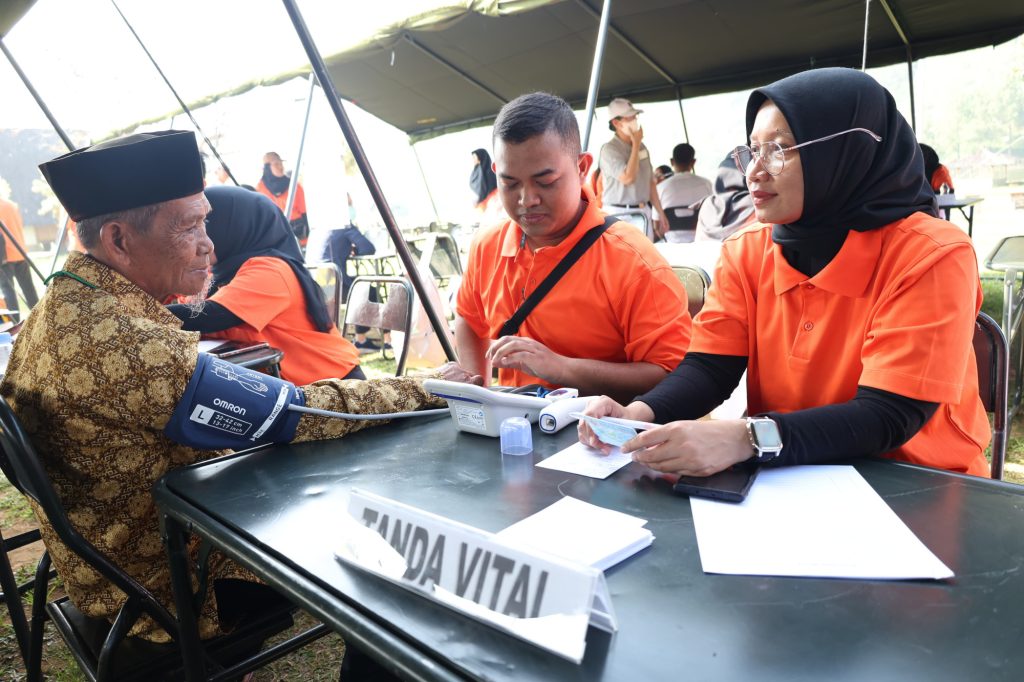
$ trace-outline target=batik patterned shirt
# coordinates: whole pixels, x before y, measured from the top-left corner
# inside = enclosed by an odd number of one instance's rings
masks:
[[[75,528],[90,542],[155,595],[173,613],[169,571],[151,491],[153,484],[170,469],[218,456],[225,452],[195,450],[171,441],[162,433],[196,366],[199,334],[180,330],[180,322],[163,305],[120,274],[87,255],[71,253],[63,271],[73,275],[56,278],[29,317],[16,342],[0,390],[26,429]],[[404,378],[364,381],[329,379],[304,387],[307,406],[343,412],[382,413],[411,410],[436,403],[422,387],[422,379]],[[47,549],[73,603],[88,616],[112,618],[124,602],[124,594],[72,552],[58,538],[40,509],[32,502]],[[382,421],[351,421],[304,415],[298,425],[295,440],[329,439]],[[210,560],[210,578],[257,579],[214,552]],[[199,615],[203,638],[220,633],[212,589]],[[129,633],[155,641],[169,641],[168,635],[148,618],[142,618]]]

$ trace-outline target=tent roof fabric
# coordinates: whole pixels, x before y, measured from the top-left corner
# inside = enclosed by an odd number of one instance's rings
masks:
[[[3,0],[0,4],[0,39],[8,34],[11,29],[30,8],[34,4],[36,0]]]
[[[585,103],[601,6],[600,0],[565,0],[502,16],[489,16],[468,10],[456,21],[448,14],[443,25],[399,29],[362,47],[325,58],[339,94],[418,140],[491,121],[503,103],[525,92],[541,90],[557,93],[579,108]],[[639,101],[656,101],[683,98],[752,88],[809,68],[829,66],[861,66],[865,5],[857,0],[778,0],[770,3],[739,0],[613,0],[609,26],[646,54],[646,60],[610,30],[603,64],[599,104],[621,95]],[[876,67],[906,61],[907,53],[895,20],[909,42],[915,59],[1005,42],[1024,33],[1024,3],[990,0],[884,0],[872,3],[868,31],[868,67]]]

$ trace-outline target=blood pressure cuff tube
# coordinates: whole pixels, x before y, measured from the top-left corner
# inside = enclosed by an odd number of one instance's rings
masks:
[[[292,383],[235,365],[206,353],[199,353],[195,371],[164,430],[166,436],[177,443],[201,450],[244,449],[260,444],[290,442],[294,435],[302,413],[287,410],[289,404],[305,405],[305,393]]]

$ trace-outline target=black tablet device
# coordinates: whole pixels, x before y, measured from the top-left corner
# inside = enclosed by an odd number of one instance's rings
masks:
[[[732,502],[740,502],[744,500],[759,470],[756,464],[748,463],[743,463],[707,477],[680,476],[673,489],[675,493],[691,496],[697,496]]]

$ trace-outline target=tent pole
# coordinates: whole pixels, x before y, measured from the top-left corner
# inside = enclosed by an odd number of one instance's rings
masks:
[[[0,36],[0,48],[27,89],[69,151],[73,151],[77,148],[59,124],[27,76],[22,70]],[[56,270],[56,264],[61,252],[61,248],[66,237],[68,226],[68,220],[65,220],[58,234],[55,251],[50,273]],[[42,278],[42,275],[26,255],[26,259]]]
[[[2,37],[0,37],[0,48],[17,74],[32,96],[50,123],[69,151],[73,151],[77,148],[56,120],[30,81],[20,67],[4,42]]]
[[[457,358],[446,325],[433,305],[425,285],[422,280],[416,263],[401,233],[381,188],[348,116],[345,112],[325,63],[310,34],[303,18],[297,7],[295,0],[282,0],[290,19],[310,61],[311,66],[324,91],[326,97],[377,207],[413,286],[422,304],[434,331],[448,359],[454,362]]]
[[[592,66],[586,106],[585,121],[585,129],[582,147],[584,151],[588,151],[591,131],[593,122],[597,96],[600,86],[600,81],[611,9],[611,0],[604,0],[600,19]]]
[[[309,76],[309,90],[307,96],[306,107],[303,126],[298,148],[293,169],[293,174],[289,182],[289,189],[284,216],[290,221],[295,195],[297,191],[298,181],[304,148],[309,122],[314,92],[316,84],[315,74],[311,72]]]
[[[144,52],[177,101],[183,112],[187,114],[193,125],[213,154],[236,186],[240,184],[234,176],[227,164],[220,155],[216,148],[202,130],[189,108],[179,95],[130,23],[117,4],[116,0],[111,0],[111,3],[141,47]]]
[[[421,161],[417,151],[415,143],[410,139],[410,147],[412,150],[422,179],[435,217],[436,222],[439,226],[441,222],[439,213],[433,196],[430,187],[429,182],[423,169]]]
[[[912,128],[916,134],[917,130],[916,123],[916,111],[915,94],[913,72],[913,62],[911,45],[907,44],[906,47],[909,89],[911,113],[911,122]]]
[[[6,237],[13,244],[39,278],[45,283],[45,278],[36,265],[32,262],[23,246],[19,243],[6,225],[0,220],[0,227]]]
[[[677,99],[678,104],[683,126],[685,142],[689,143],[688,131],[683,105],[681,88],[677,87],[676,91]]]

